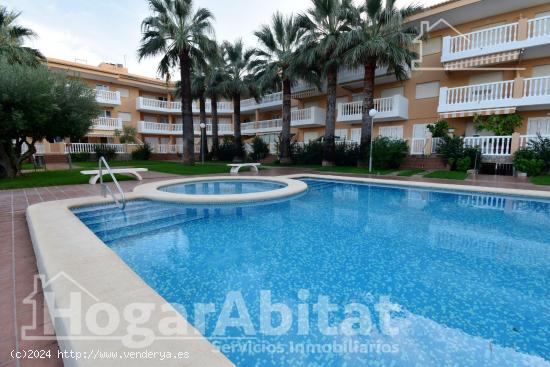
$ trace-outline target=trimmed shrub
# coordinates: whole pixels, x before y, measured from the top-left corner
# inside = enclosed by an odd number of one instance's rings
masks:
[[[269,148],[268,144],[263,141],[260,137],[257,136],[253,139],[252,144],[252,151],[251,156],[252,160],[257,161],[259,161],[265,158],[269,153]]]
[[[357,165],[360,152],[359,145],[356,143],[349,143],[345,142],[343,143],[337,143],[335,151],[335,162],[337,166],[355,166]]]
[[[513,161],[516,169],[516,170],[527,173],[528,176],[538,176],[542,174],[544,169],[545,164],[543,160],[537,159],[518,159]]]
[[[322,163],[323,143],[320,141],[311,141],[304,144],[294,144],[292,147],[292,161],[296,164],[317,165]]]
[[[481,151],[477,148],[469,147],[465,148],[463,138],[459,137],[451,137],[447,136],[443,137],[443,141],[438,148],[437,152],[441,157],[444,163],[449,166],[451,171],[466,171],[473,168],[476,164],[476,161],[479,164],[481,160]]]
[[[404,161],[408,153],[408,144],[403,140],[398,140],[385,137],[379,137],[373,141],[372,153],[373,155],[373,166],[378,169],[398,169]]]
[[[543,169],[546,173],[550,168],[550,138],[544,138],[541,136],[539,134],[537,139],[530,142],[528,149],[532,150],[536,158],[543,161],[544,165]]]
[[[116,155],[116,152],[114,148],[104,145],[99,145],[99,144],[94,146],[94,151],[98,160],[101,156],[105,158],[105,160],[109,161],[114,159]]]
[[[236,145],[231,138],[225,137],[223,141],[219,146],[218,155],[218,159],[221,161],[231,162],[238,154],[238,149]],[[242,146],[243,151],[242,155],[246,157],[246,153],[244,149],[244,143]]]
[[[70,155],[72,163],[73,162],[86,162],[91,161],[91,155],[90,153],[82,152],[80,153],[71,153]]]
[[[140,146],[135,150],[131,153],[132,159],[135,160],[149,160],[152,153],[152,149],[150,145],[148,143],[144,143],[144,144]]]

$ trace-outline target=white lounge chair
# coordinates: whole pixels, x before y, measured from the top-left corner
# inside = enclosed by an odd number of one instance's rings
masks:
[[[142,176],[137,172],[145,172],[149,170],[145,168],[112,168],[111,171],[114,174],[128,174],[134,176],[138,181],[142,181]],[[94,185],[96,184],[100,177],[99,170],[85,170],[80,172],[81,174],[88,175],[94,175],[89,179],[89,184]],[[104,175],[108,174],[108,170],[104,170],[103,173]]]
[[[233,174],[237,174],[241,168],[246,167],[250,167],[252,171],[256,172],[260,171],[258,169],[261,165],[261,163],[236,163],[234,164],[228,164],[227,166],[231,167],[230,173]]]

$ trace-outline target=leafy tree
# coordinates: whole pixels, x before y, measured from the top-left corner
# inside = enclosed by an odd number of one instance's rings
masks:
[[[505,115],[492,115],[488,116],[474,115],[474,123],[476,131],[488,131],[493,132],[497,136],[502,136],[511,135],[515,132],[516,128],[522,127],[523,119],[519,114],[509,114]]]
[[[262,25],[260,29],[254,33],[259,42],[259,47],[256,51],[257,60],[253,62],[253,69],[263,91],[279,90],[282,86],[283,99],[282,112],[282,129],[279,147],[279,155],[281,163],[291,163],[290,145],[291,135],[291,84],[307,76],[306,68],[298,62],[297,53],[302,37],[305,32],[300,26],[298,19],[292,16],[284,17],[281,13],[277,12],[273,15],[271,25]]]
[[[36,66],[40,64],[40,62],[45,60],[44,56],[36,49],[22,46],[25,40],[37,36],[33,31],[27,28],[20,26],[15,23],[21,12],[10,11],[4,6],[0,6],[0,59],[4,59],[11,64],[22,64]]]
[[[245,49],[241,39],[234,42],[236,43],[224,42],[222,45],[222,54],[224,65],[224,78],[221,87],[225,96],[231,99],[233,103],[234,143],[236,147],[236,152],[235,161],[242,161],[244,158],[244,153],[241,132],[241,117],[240,104],[241,98],[252,96],[256,97],[257,93],[254,80],[252,76],[249,72],[255,51],[251,49]]]
[[[204,65],[209,54],[215,53],[216,45],[209,37],[214,35],[212,24],[213,16],[208,9],[199,8],[194,12],[192,0],[149,0],[149,5],[153,14],[142,21],[142,35],[141,44],[138,51],[138,55],[140,60],[146,57],[163,55],[158,67],[159,74],[169,79],[171,75],[171,70],[175,67],[179,67],[180,71],[183,135],[183,164],[194,165],[194,138],[192,108],[191,79],[191,67]]]
[[[206,74],[206,89],[205,93],[208,98],[210,98],[212,123],[212,149],[211,154],[212,160],[217,160],[219,159],[218,155],[220,143],[219,142],[219,118],[217,110],[217,104],[221,96],[223,96],[223,87],[222,83],[224,80],[224,72],[221,55],[221,48],[217,47],[215,57],[211,56],[209,60],[208,67]]]
[[[415,38],[419,35],[417,29],[413,27],[409,27],[404,24],[404,19],[408,16],[420,11],[422,7],[411,5],[397,9],[395,0],[385,0],[385,6],[382,0],[369,0],[354,10],[354,23],[352,29],[344,34],[338,46],[337,53],[343,55],[345,63],[350,67],[364,67],[363,102],[361,137],[360,144],[361,152],[359,165],[363,166],[367,164],[368,149],[371,142],[371,134],[372,118],[369,114],[370,110],[374,109],[374,97],[375,75],[376,67],[386,67],[400,79],[404,79],[407,74],[407,67],[411,66],[412,62],[416,57],[416,53],[412,50]]]
[[[122,132],[118,130],[115,130],[115,136],[118,137],[121,144],[132,144],[136,143],[137,139],[137,129],[131,126],[124,126],[122,130]]]
[[[337,80],[339,66],[344,65],[342,54],[337,51],[344,36],[350,30],[356,16],[351,0],[312,0],[313,6],[304,14],[299,15],[299,25],[305,32],[300,50],[301,59],[306,64],[320,69],[321,76],[326,77],[327,81],[327,104],[324,142],[323,147],[323,165],[335,165],[335,136]]]
[[[444,120],[440,120],[435,123],[436,124],[431,124],[427,125],[427,129],[431,132],[433,138],[440,138],[444,137],[448,135],[448,131],[450,127],[448,121]]]
[[[207,122],[206,115],[206,83],[207,77],[205,73],[201,70],[194,69],[191,76],[191,92],[193,99],[198,99],[199,103],[199,118],[200,124],[205,124],[205,126]],[[201,141],[201,149],[205,149],[204,155],[207,156],[207,146],[206,141]],[[203,137],[201,132],[201,139],[206,139],[206,136]],[[203,152],[201,150],[201,157]]]
[[[43,66],[32,67],[27,65],[9,64],[0,61],[0,161],[1,171],[0,176],[13,177],[21,171],[21,164],[36,152],[35,143],[45,139],[49,141],[65,137],[77,140],[85,136],[91,125],[91,120],[98,114],[99,110],[95,97],[94,91],[81,81],[54,74],[49,71]]]

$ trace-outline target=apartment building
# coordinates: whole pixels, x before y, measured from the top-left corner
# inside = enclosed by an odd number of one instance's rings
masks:
[[[509,160],[513,151],[526,144],[538,134],[550,135],[550,2],[546,0],[453,0],[428,8],[406,21],[422,29],[422,38],[419,43],[420,58],[404,80],[397,80],[387,69],[379,68],[376,72],[374,135],[408,140],[411,155],[429,155],[435,151],[437,140],[431,138],[426,126],[440,119],[446,119],[452,127],[451,133],[465,137],[465,144],[481,147],[485,159]],[[131,74],[120,65],[102,64],[96,67],[49,58],[48,64],[51,69],[71,73],[84,79],[97,91],[97,100],[104,108],[84,142],[93,143],[117,143],[115,132],[125,125],[137,127],[140,140],[154,145],[157,153],[176,153],[181,148],[181,129],[180,102],[173,100],[173,87],[160,80]],[[324,136],[326,93],[302,81],[293,85],[291,128],[295,140],[306,142]],[[336,137],[341,141],[359,142],[364,69],[343,69],[338,72]],[[267,94],[259,101],[247,99],[241,101],[241,132],[246,139],[259,135],[274,148],[282,126],[281,112],[282,93]],[[523,117],[523,124],[513,136],[494,137],[492,132],[475,131],[473,121],[474,115],[508,114],[517,113]],[[233,134],[232,117],[233,107],[231,102],[219,101],[220,136]],[[193,106],[197,147],[200,135],[197,102]],[[211,124],[207,123],[207,134],[211,135]],[[207,102],[207,115],[211,106]]]

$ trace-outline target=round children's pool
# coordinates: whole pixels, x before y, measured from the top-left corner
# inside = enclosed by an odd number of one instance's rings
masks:
[[[221,179],[219,180],[211,180],[188,182],[166,186],[159,188],[162,191],[172,193],[190,195],[232,195],[256,193],[270,191],[280,189],[286,187],[287,185],[279,182],[258,180],[227,180]]]

